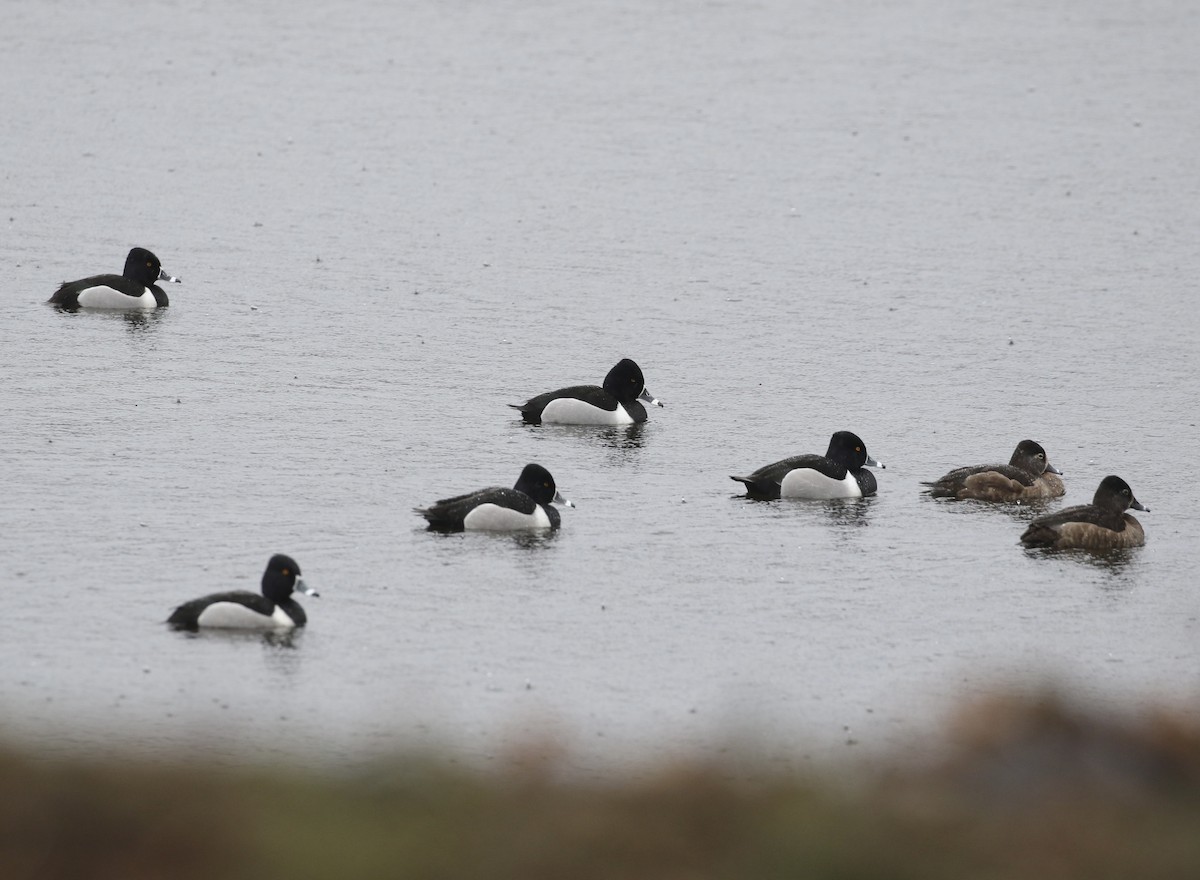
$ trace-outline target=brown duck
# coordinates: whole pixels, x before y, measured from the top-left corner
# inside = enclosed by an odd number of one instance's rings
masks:
[[[971,499],[994,502],[1018,502],[1057,497],[1065,493],[1060,471],[1049,463],[1045,451],[1041,445],[1031,440],[1021,440],[1007,464],[969,466],[954,469],[935,482],[924,483],[930,496],[962,500]]]
[[[1100,551],[1140,546],[1144,543],[1144,529],[1135,517],[1125,512],[1130,508],[1141,511],[1150,511],[1135,499],[1130,486],[1120,477],[1111,475],[1104,478],[1097,489],[1091,504],[1071,507],[1055,513],[1035,519],[1021,536],[1021,542],[1027,546],[1061,549],[1081,549]]]

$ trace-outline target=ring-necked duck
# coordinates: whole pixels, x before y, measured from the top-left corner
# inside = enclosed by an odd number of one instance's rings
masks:
[[[554,479],[546,468],[532,463],[526,465],[513,488],[492,487],[441,500],[427,508],[417,508],[416,512],[428,519],[430,529],[445,531],[558,529],[561,521],[559,511],[550,505],[556,503],[571,507],[576,506],[558,492]]]
[[[1004,502],[1013,502],[1058,497],[1066,492],[1062,480],[1057,478],[1062,472],[1049,463],[1044,449],[1040,444],[1028,439],[1019,443],[1007,464],[968,466],[952,470],[936,481],[924,483],[929,494],[934,497]]]
[[[626,358],[617,363],[606,376],[602,386],[590,385],[573,386],[535,396],[522,405],[508,405],[521,411],[524,421],[532,424],[625,425],[647,421],[647,412],[642,402],[662,407],[663,403],[652,396],[646,388],[642,371],[633,360]]]
[[[862,440],[850,431],[839,431],[833,434],[826,455],[807,454],[791,457],[760,468],[747,477],[731,476],[731,479],[745,484],[749,496],[761,499],[795,498],[814,499],[857,498],[876,494],[877,485],[874,475],[863,467],[885,467],[869,456]]]
[[[1091,504],[1075,506],[1033,520],[1019,539],[1025,546],[1100,551],[1140,546],[1144,543],[1144,530],[1136,518],[1126,512],[1129,508],[1149,512],[1134,496],[1128,484],[1119,477],[1110,474],[1102,480],[1095,493]]]
[[[169,275],[162,268],[159,259],[150,251],[136,246],[129,252],[122,275],[108,274],[98,275],[62,284],[48,302],[69,310],[80,308],[141,309],[167,306],[169,302],[165,292],[156,282],[182,283],[179,278]]]
[[[256,629],[269,629],[299,627],[306,625],[306,615],[302,607],[291,597],[294,589],[311,596],[320,595],[302,581],[300,568],[294,559],[286,555],[278,554],[271,557],[262,578],[261,595],[241,590],[213,594],[181,604],[170,616],[166,622],[179,629],[197,630],[201,627]]]

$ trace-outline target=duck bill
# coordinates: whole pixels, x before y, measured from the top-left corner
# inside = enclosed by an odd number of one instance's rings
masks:
[[[158,280],[173,283],[181,283],[181,279],[177,277],[169,275],[165,270],[160,269],[160,274]]]
[[[556,491],[552,503],[553,503],[567,507],[575,508],[575,504],[564,496],[560,492]]]
[[[320,595],[317,590],[306,583],[303,578],[298,577],[295,582],[294,586],[294,590],[305,595],[317,597]]]
[[[656,398],[644,387],[643,390],[637,399],[659,407],[664,407],[664,403]]]
[[[1149,508],[1143,505],[1135,499],[1133,499],[1130,505],[1132,509],[1144,512],[1150,512]]]
[[[1046,472],[1062,476],[1063,472],[1056,467],[1048,463],[1045,470]]]
[[[864,466],[868,467],[886,469],[886,465],[879,461],[868,455]]]

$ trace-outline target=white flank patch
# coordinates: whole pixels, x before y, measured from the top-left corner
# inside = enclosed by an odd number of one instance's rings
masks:
[[[788,498],[823,499],[854,498],[862,497],[859,485],[853,474],[848,473],[843,480],[835,480],[811,469],[802,468],[790,471],[781,482],[781,497]]]
[[[551,524],[548,516],[541,506],[537,506],[533,514],[526,514],[491,503],[477,505],[464,519],[464,528],[472,530],[525,530],[550,528]]]
[[[216,602],[205,608],[198,618],[198,624],[203,627],[271,629],[285,627],[294,627],[295,622],[277,605],[272,616],[266,616],[236,602]]]
[[[140,297],[133,297],[106,286],[96,286],[81,291],[78,297],[78,302],[81,307],[119,309],[131,309],[154,308],[158,305],[153,293],[146,288]]]
[[[620,403],[614,411],[608,411],[574,398],[559,398],[552,401],[543,409],[542,422],[547,423],[586,425],[626,425],[633,424],[634,420]]]

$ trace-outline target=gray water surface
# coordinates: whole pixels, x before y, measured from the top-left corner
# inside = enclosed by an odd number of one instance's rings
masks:
[[[890,747],[922,736],[961,698],[1049,682],[1108,708],[1167,703],[1195,712],[1200,691],[1200,600],[1193,566],[1200,520],[1190,479],[1197,456],[1197,230],[1200,226],[1200,9],[1188,2],[946,3],[348,3],[57,4],[4,0],[0,327],[0,731],[54,751],[122,744],[164,754],[198,743],[227,758],[298,755],[337,763],[415,744],[446,743],[472,759],[503,764],[530,741],[561,741],[580,767],[714,751],[741,736],[788,761]],[[1104,474],[1121,474],[1146,506],[1147,546],[1111,561],[1025,552],[1016,539],[1035,511],[930,501],[919,485],[959,465],[1005,460],[1023,437],[1038,438],[1067,477],[1066,504],[1086,503]],[[255,588],[269,554],[291,553],[323,596],[304,600],[311,625],[291,638],[170,632],[162,623],[175,604],[217,589]],[[526,461],[544,463],[576,504],[556,535],[431,535],[411,509],[450,494],[513,481]],[[878,498],[848,503],[750,503],[727,477],[795,453],[821,452],[835,429],[854,429],[884,463]],[[562,385],[597,381],[623,356],[636,358],[665,407],[634,430],[528,427],[504,405]],[[144,316],[61,313],[43,304],[61,280],[118,269],[131,245],[149,246],[176,276],[171,308]]]

